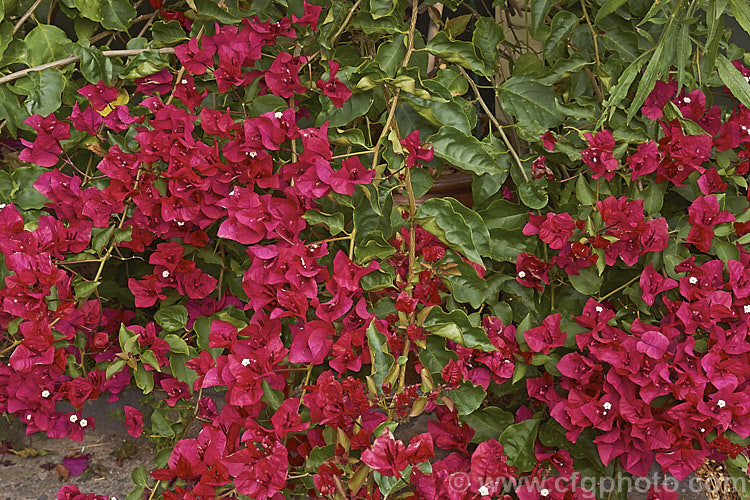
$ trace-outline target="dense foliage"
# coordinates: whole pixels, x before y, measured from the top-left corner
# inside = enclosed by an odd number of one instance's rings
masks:
[[[750,130],[750,59],[730,39],[724,24],[734,19],[750,34],[750,7],[740,0],[588,1],[501,1],[439,4],[400,1],[305,2],[66,0],[13,4],[6,0],[0,30],[0,114],[7,132],[0,182],[0,247],[4,285],[0,290],[0,412],[14,416],[31,432],[80,440],[95,424],[83,404],[137,386],[148,412],[126,405],[123,417],[131,436],[147,435],[159,449],[152,470],[135,469],[130,499],[227,498],[472,498],[567,499],[616,498],[598,479],[646,475],[654,465],[682,480],[709,459],[724,462],[730,474],[745,479],[750,431],[750,275],[748,185]],[[432,185],[461,175],[470,181],[470,201],[429,195]],[[106,498],[65,485],[57,498],[75,500]],[[649,498],[672,498],[673,493],[654,485]]]

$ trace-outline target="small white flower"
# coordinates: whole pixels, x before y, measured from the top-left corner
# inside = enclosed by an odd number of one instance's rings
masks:
[[[6,204],[0,204],[0,209],[2,209],[6,207],[8,205]]]
[[[541,490],[540,493],[541,496],[545,497],[549,496],[550,492],[548,489],[545,488]]]
[[[249,365],[251,361],[248,358],[244,358],[241,362],[242,365],[246,367],[247,366]]]
[[[701,427],[700,430],[701,433],[703,433],[707,430],[705,428]]]
[[[699,280],[695,276],[691,276],[688,281],[689,281],[689,283],[694,285],[697,284]]]
[[[27,420],[30,421],[31,421],[33,417],[32,418],[32,414],[28,414],[26,417]]]
[[[74,423],[78,421],[78,417],[74,414],[69,417],[69,421],[72,423]]]
[[[717,406],[720,408],[724,408],[726,406],[726,402],[722,399],[721,399],[717,401]]]
[[[526,275],[525,271],[519,271],[517,275],[519,279],[522,279],[526,277]]]
[[[86,427],[88,423],[86,419],[81,419],[79,423],[80,426],[82,427]]]
[[[46,399],[47,398],[49,398],[51,393],[50,392],[50,391],[45,389],[41,392],[41,396]]]
[[[692,103],[691,102],[691,98],[690,98],[686,96],[686,97],[683,98],[683,102],[686,104]]]
[[[184,79],[181,80],[181,84],[185,85],[186,84],[188,83],[187,79],[182,78]]]
[[[277,119],[281,119],[283,117],[283,113],[278,111],[274,113],[274,117]]]
[[[232,189],[229,194],[229,196],[234,196],[236,192],[235,189]]]
[[[183,221],[177,221],[176,224],[180,227],[184,226],[185,224],[185,222]]]
[[[487,496],[490,494],[489,490],[486,485],[483,485],[479,488],[478,493],[483,496]]]
[[[603,312],[603,307],[601,306],[596,306],[595,309],[596,312],[599,313]]]
[[[164,278],[168,278],[170,275],[169,271],[168,270],[164,270],[162,273],[162,277]]]
[[[747,131],[748,129],[748,127],[744,125],[742,125],[741,128],[743,131]]]
[[[743,306],[743,309],[744,313],[749,314],[750,314],[750,304],[747,304]]]
[[[610,402],[607,402],[603,403],[603,408],[606,410],[610,410],[612,408],[612,404]]]

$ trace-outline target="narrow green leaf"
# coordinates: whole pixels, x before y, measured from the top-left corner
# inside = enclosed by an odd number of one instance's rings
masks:
[[[561,41],[568,37],[579,20],[578,16],[569,11],[561,11],[554,15],[551,27],[550,33],[544,43],[543,52],[545,58],[550,58]]]
[[[599,10],[595,18],[595,22],[598,23],[607,16],[615,12],[619,8],[627,2],[627,0],[607,0],[604,4]]]
[[[746,106],[750,108],[750,84],[736,67],[723,55],[719,54],[717,60],[717,64],[719,75],[722,81],[739,101]]]
[[[750,34],[750,4],[745,0],[729,0],[730,8],[734,17],[746,33]]]
[[[537,32],[544,22],[546,16],[550,9],[556,2],[555,0],[531,0],[531,5],[530,9],[531,13],[531,32],[532,36],[535,36]]]
[[[383,382],[394,366],[394,358],[389,352],[385,336],[377,330],[374,322],[371,322],[366,331],[372,364],[371,375],[376,384],[378,392],[382,392],[382,386]]]

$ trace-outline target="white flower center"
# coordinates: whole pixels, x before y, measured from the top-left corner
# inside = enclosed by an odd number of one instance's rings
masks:
[[[693,276],[688,279],[689,283],[695,285],[693,284],[697,284],[699,280],[695,277]]]
[[[28,414],[26,417],[27,420],[30,421],[31,421],[33,417],[32,416],[31,414]]]
[[[41,396],[46,399],[47,398],[50,396],[50,391],[45,389],[41,392]]]
[[[488,496],[490,492],[486,485],[482,485],[478,490],[478,493],[483,496]]]
[[[722,399],[721,399],[717,401],[717,406],[720,408],[724,408],[726,406],[726,402]]]
[[[687,104],[691,103],[691,98],[687,97],[684,97],[683,101],[686,105]]]
[[[526,277],[526,275],[525,271],[519,271],[517,275],[518,277],[518,278],[522,279]]]
[[[255,158],[257,157],[257,153],[253,151],[249,152],[246,154],[251,158]]]
[[[603,403],[603,408],[606,410],[610,410],[612,408],[612,404],[610,402],[607,402]]]
[[[181,81],[181,85],[182,83],[183,85],[188,83],[187,79],[182,79]]]
[[[700,427],[700,432],[703,433],[707,430],[706,429],[702,427],[701,429]]]
[[[742,125],[741,128],[743,131],[747,131],[748,129],[748,127],[744,125]]]
[[[86,427],[87,425],[88,424],[86,419],[81,419],[79,423],[80,426],[82,427]]]
[[[183,221],[176,221],[177,225],[181,227],[185,225],[185,222]]]
[[[750,304],[747,304],[743,306],[743,309],[744,313],[749,314],[750,314]]]
[[[603,308],[600,306],[596,306],[595,309],[596,312],[599,313],[603,312]]]
[[[244,358],[241,362],[242,365],[246,367],[247,366],[249,365],[251,361],[248,358]]]
[[[278,111],[274,113],[274,117],[277,119],[281,119],[283,117],[283,113]]]
[[[8,205],[6,204],[0,204],[0,209],[2,209],[6,207]]]
[[[165,278],[169,277],[170,275],[169,271],[168,270],[164,270],[162,273],[162,277]]]
[[[549,496],[550,492],[548,489],[545,488],[541,490],[540,493],[541,496],[545,497]]]
[[[235,189],[232,189],[229,194],[229,196],[234,196],[236,192]]]
[[[78,417],[76,415],[72,415],[69,417],[69,421],[72,423],[74,423],[78,421]]]

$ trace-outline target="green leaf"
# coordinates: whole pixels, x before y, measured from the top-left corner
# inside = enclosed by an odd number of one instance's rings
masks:
[[[560,42],[569,37],[573,29],[579,21],[578,16],[569,11],[563,10],[554,15],[549,35],[545,41],[543,53],[545,58],[550,58]]]
[[[164,409],[159,408],[154,410],[151,414],[151,427],[153,432],[158,435],[165,437],[170,437],[176,435],[172,427],[169,422],[166,418],[166,413]]]
[[[185,31],[178,21],[174,20],[169,22],[159,21],[153,23],[151,29],[154,41],[159,42],[164,45],[171,45],[189,39]]]
[[[475,308],[479,308],[484,301],[487,288],[487,282],[478,275],[476,269],[452,252],[448,252],[443,261],[446,264],[453,264],[459,275],[446,274],[443,279],[447,282],[450,289],[452,290],[454,299],[459,302],[471,304]]]
[[[316,117],[315,126],[318,127],[324,123],[329,122],[329,128],[341,127],[350,123],[356,118],[365,115],[370,109],[374,101],[374,97],[372,91],[354,93],[343,105],[342,108],[336,108],[327,96],[320,96],[323,109]]]
[[[538,239],[528,237],[524,235],[519,231],[509,231],[501,229],[490,229],[490,235],[491,239],[490,246],[490,255],[493,260],[515,263],[520,253],[534,253],[538,243]]]
[[[169,332],[183,330],[186,326],[188,318],[188,310],[182,305],[175,305],[160,309],[154,314],[155,321],[165,330]]]
[[[508,201],[504,199],[497,199],[484,209],[479,211],[480,216],[482,217],[488,229],[501,229],[511,231],[522,229],[529,220],[528,216],[529,212],[525,207]]]
[[[383,72],[392,78],[396,75],[397,71],[401,66],[406,53],[406,36],[403,34],[392,37],[393,39],[382,44],[378,47],[375,61]]]
[[[169,62],[167,56],[155,50],[149,50],[138,54],[132,58],[124,69],[120,73],[120,78],[130,80],[146,77],[153,74],[168,66]]]
[[[197,373],[192,369],[187,367],[186,364],[191,358],[192,356],[173,352],[169,356],[169,366],[174,377],[181,381],[186,383],[190,387],[192,387],[194,382],[197,378]]]
[[[502,433],[498,439],[502,444],[506,455],[508,456],[508,464],[519,469],[519,472],[527,472],[533,469],[536,464],[536,460],[534,452],[534,444],[536,440],[539,420],[535,419],[529,419],[517,424],[509,425]]]
[[[472,38],[472,42],[478,52],[478,54],[488,69],[495,69],[498,63],[499,53],[499,47],[506,38],[501,25],[497,23],[492,19],[487,17],[480,17],[476,22]]]
[[[75,296],[77,301],[82,301],[89,297],[98,287],[102,283],[99,281],[82,281],[75,284],[74,289]]]
[[[713,243],[713,246],[716,251],[717,256],[721,260],[726,263],[730,260],[739,260],[740,256],[740,253],[737,245],[724,241],[715,240]]]
[[[17,82],[14,86],[14,90],[28,96],[24,104],[26,109],[29,114],[40,114],[46,116],[56,111],[61,106],[61,98],[62,92],[65,86],[65,78],[59,69],[51,68],[40,71],[31,73]]]
[[[428,332],[446,338],[466,347],[488,351],[492,351],[496,350],[489,340],[483,328],[473,325],[464,311],[459,309],[447,313],[439,307],[434,307],[430,312],[423,325]]]
[[[556,2],[555,0],[531,0],[531,5],[530,9],[531,13],[531,33],[536,39],[536,34],[544,22],[546,16],[550,9]]]
[[[607,16],[615,12],[619,8],[627,2],[627,0],[607,0],[597,13],[595,20],[597,24],[603,19]]]
[[[146,350],[139,354],[140,361],[145,365],[148,365],[158,372],[161,372],[161,368],[158,360],[152,350]]]
[[[462,420],[467,423],[476,432],[471,442],[478,443],[492,439],[498,439],[504,429],[514,423],[514,418],[513,414],[494,406],[485,408],[463,416]]]
[[[647,60],[647,54],[643,54],[631,63],[622,73],[619,77],[616,84],[610,89],[610,94],[609,99],[604,103],[609,106],[611,111],[610,114],[613,114],[618,104],[626,97],[631,86],[636,77],[640,72],[641,67]]]
[[[476,386],[472,383],[467,381],[463,381],[459,388],[448,391],[448,395],[454,402],[456,404],[459,415],[467,415],[472,413],[477,410],[486,396],[485,390],[480,386]]]
[[[388,375],[394,367],[394,358],[389,352],[385,336],[378,331],[375,326],[375,322],[372,321],[366,331],[372,364],[371,375],[376,384],[378,392],[382,392],[382,384]]]
[[[397,3],[393,0],[369,0],[369,11],[373,18],[377,20],[377,19],[388,16],[393,12],[396,7]]]
[[[549,198],[547,191],[547,178],[541,178],[539,179],[534,179],[519,186],[518,191],[521,202],[528,207],[536,210],[544,208],[547,205]]]
[[[47,169],[43,167],[33,165],[31,166],[23,166],[15,169],[11,175],[14,184],[20,187],[13,195],[13,201],[21,208],[27,210],[41,209],[49,200],[32,186]]]
[[[280,407],[284,400],[284,394],[280,391],[272,388],[270,384],[267,380],[262,380],[263,395],[260,400],[266,403],[275,411]]]
[[[487,70],[483,61],[479,59],[475,51],[474,44],[468,41],[450,40],[446,34],[441,31],[436,34],[427,44],[425,50],[430,53],[445,61],[455,63],[482,75],[490,75],[492,71]]]
[[[729,4],[734,17],[746,33],[750,34],[750,4],[748,4],[746,0],[729,0]]]
[[[739,101],[746,106],[750,108],[750,85],[738,69],[723,55],[719,54],[717,57],[717,64],[719,75],[722,81]]]
[[[87,81],[95,84],[101,81],[108,83],[113,79],[113,67],[109,58],[103,56],[99,48],[90,46],[87,41],[81,41],[70,46],[72,52],[80,58],[79,68],[82,74]]]
[[[602,284],[604,276],[599,274],[595,266],[590,266],[579,270],[579,275],[569,275],[568,277],[572,286],[579,292],[585,295],[594,296],[598,294]]]
[[[239,9],[237,0],[226,0],[222,2],[218,2],[215,0],[194,0],[195,10],[201,17],[218,21],[224,24],[237,24],[242,20],[242,15]]]
[[[481,265],[483,264],[481,255],[489,255],[489,233],[480,216],[472,210],[467,208],[453,198],[434,198],[428,200],[419,207],[417,213],[417,220],[423,228],[440,239],[455,251],[460,253],[469,259]]]
[[[499,87],[504,110],[516,116],[519,121],[519,125],[524,126],[523,122],[530,121],[538,123],[543,129],[551,129],[561,124],[565,116],[558,108],[556,94],[553,88],[536,82],[528,75],[512,76]]]
[[[308,210],[303,216],[304,218],[310,225],[323,224],[328,227],[331,235],[334,236],[343,231],[345,222],[343,213],[337,212],[338,213],[329,214],[323,213],[317,210]]]
[[[143,365],[139,364],[136,369],[134,375],[137,387],[141,389],[144,394],[148,394],[153,390],[154,386],[154,372],[146,370]]]
[[[26,35],[24,41],[26,46],[30,48],[27,53],[27,62],[29,66],[35,66],[65,58],[70,55],[66,47],[70,42],[63,30],[55,26],[44,24],[39,24]]]
[[[436,335],[428,335],[425,349],[420,350],[419,355],[419,359],[423,366],[428,369],[431,373],[440,373],[445,366],[451,359],[456,360],[457,356],[455,352],[446,349],[446,339]]]
[[[148,484],[149,474],[144,465],[140,465],[134,469],[131,473],[131,478],[134,484],[140,486],[147,486]]]
[[[596,197],[594,192],[589,185],[588,181],[586,179],[584,175],[580,175],[576,181],[576,196],[579,202],[587,206],[593,206],[596,201]]]
[[[102,22],[101,11],[102,3],[98,0],[74,0],[75,7],[76,7],[82,16],[93,21],[98,22]]]
[[[479,175],[486,174],[497,174],[508,173],[507,158],[492,156],[493,146],[480,141],[471,135],[449,126],[444,126],[427,140],[432,144],[435,155],[440,158],[463,170]]]
[[[185,340],[174,334],[165,334],[164,339],[170,346],[170,351],[187,355],[189,353],[189,349],[188,345]]]

